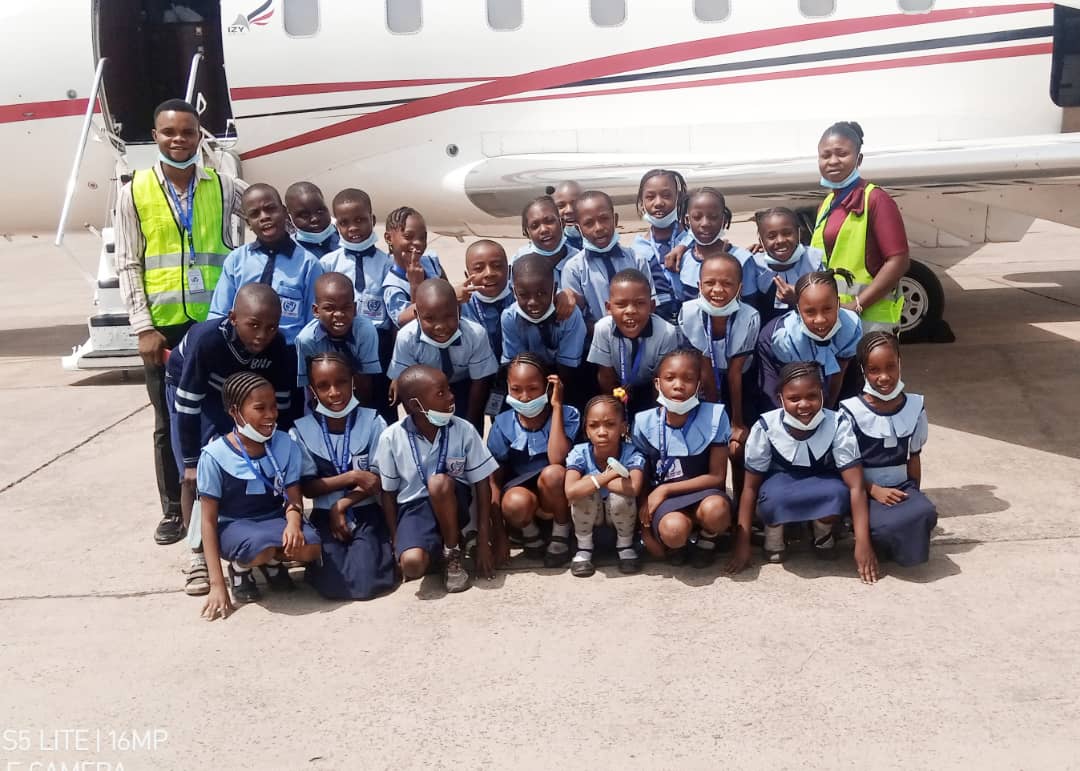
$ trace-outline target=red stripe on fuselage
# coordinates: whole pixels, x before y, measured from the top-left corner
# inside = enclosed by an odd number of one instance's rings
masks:
[[[515,95],[609,75],[741,51],[784,45],[839,36],[958,20],[1051,9],[1052,2],[936,11],[917,15],[897,14],[813,23],[733,34],[617,54],[506,77],[359,116],[256,148],[240,155],[244,159],[256,158],[339,137],[371,128]]]
[[[233,100],[245,100],[321,94],[339,92],[360,91],[419,86],[487,82],[493,78],[473,77],[475,78],[438,78],[327,83],[240,87],[231,89],[230,94]]]
[[[54,101],[23,103],[7,105],[0,105],[0,123],[67,117],[85,114],[88,99],[68,99]],[[100,107],[95,104],[95,112],[100,112]]]

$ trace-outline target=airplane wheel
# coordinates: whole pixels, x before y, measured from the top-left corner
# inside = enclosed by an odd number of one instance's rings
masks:
[[[940,323],[944,315],[945,301],[944,291],[940,281],[929,267],[913,260],[906,274],[900,279],[899,286],[904,299],[904,305],[901,313],[900,328],[901,339],[907,343],[927,339]]]

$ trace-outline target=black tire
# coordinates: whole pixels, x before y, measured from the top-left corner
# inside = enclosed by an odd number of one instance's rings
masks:
[[[900,279],[900,287],[905,299],[900,326],[900,339],[905,342],[912,342],[929,339],[942,321],[945,308],[945,295],[941,282],[933,271],[922,263],[912,260],[908,272]]]

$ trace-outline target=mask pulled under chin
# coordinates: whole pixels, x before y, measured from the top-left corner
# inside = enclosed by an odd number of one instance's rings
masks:
[[[694,234],[694,241],[697,246],[709,246],[717,243],[726,237],[726,229],[720,229],[716,236],[710,240],[706,241],[701,240]]]
[[[820,410],[812,417],[808,423],[804,423],[795,416],[789,413],[785,410],[783,416],[783,422],[788,426],[798,430],[809,431],[816,429],[824,419],[825,415],[824,410]]]
[[[544,249],[534,242],[531,245],[531,251],[541,256],[548,257],[552,257],[560,253],[561,250],[566,246],[567,240],[567,236],[566,229],[564,229],[563,234],[558,245],[554,249],[550,250]]]
[[[610,243],[605,248],[600,248],[588,239],[582,236],[583,246],[585,250],[601,254],[605,254],[610,252],[617,248],[619,245],[617,234],[613,234]]]
[[[820,186],[834,190],[841,190],[851,185],[855,182],[860,179],[860,173],[858,168],[855,168],[844,180],[838,183],[830,181],[823,176],[820,179]]]
[[[331,237],[336,230],[335,224],[330,223],[320,232],[314,233],[296,228],[295,234],[295,238],[299,243],[319,244]]]
[[[182,170],[187,169],[197,164],[199,157],[199,152],[197,151],[187,161],[176,161],[159,151],[158,156],[161,163],[176,169]]]
[[[904,392],[904,384],[902,380],[898,380],[892,391],[887,394],[884,394],[878,391],[867,381],[863,388],[863,392],[883,401],[891,401],[896,399]]]
[[[488,304],[494,304],[508,297],[511,293],[511,289],[508,283],[497,295],[493,297],[485,295],[478,291],[474,292],[472,296],[477,298],[478,301]]]
[[[436,427],[443,427],[449,424],[454,415],[453,411],[447,412],[427,409],[418,399],[414,398],[412,401],[416,403],[429,422]]]
[[[669,412],[678,415],[682,415],[689,412],[699,405],[699,398],[696,394],[692,395],[686,400],[678,401],[665,396],[661,392],[658,396],[658,403]]]
[[[437,341],[432,338],[422,331],[420,333],[420,338],[422,342],[429,344],[439,349],[443,349],[447,348],[455,342],[461,337],[461,331],[459,327],[446,341]]]
[[[252,441],[262,444],[268,443],[277,429],[269,435],[265,435],[260,432],[250,423],[246,423],[243,425],[237,425],[237,430],[240,435]]]
[[[367,238],[359,242],[353,241],[340,236],[340,243],[350,251],[364,251],[374,246],[377,242],[377,236],[373,231]]]
[[[508,395],[506,399],[507,404],[516,412],[526,418],[530,418],[535,417],[542,412],[550,401],[546,392],[534,399],[527,401],[520,400]]]
[[[359,402],[355,395],[353,395],[346,407],[339,411],[335,411],[326,406],[319,400],[314,410],[318,413],[333,418],[339,418],[347,416],[359,406]]]
[[[804,330],[810,338],[819,342],[827,342],[831,340],[840,329],[842,325],[839,314],[833,327],[825,335],[820,336],[811,331],[806,325],[803,321]]]
[[[739,295],[735,295],[729,302],[722,306],[715,306],[703,296],[700,297],[699,305],[706,314],[712,317],[727,317],[732,315],[738,311],[740,307]]]
[[[643,219],[653,227],[662,229],[670,227],[676,222],[677,213],[674,209],[661,217],[657,217],[647,212],[643,212]]]

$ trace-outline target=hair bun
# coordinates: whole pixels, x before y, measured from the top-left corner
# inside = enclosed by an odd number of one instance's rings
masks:
[[[865,137],[864,132],[861,126],[858,122],[854,121],[844,121],[844,123],[852,129],[858,136],[860,140],[864,140]]]

